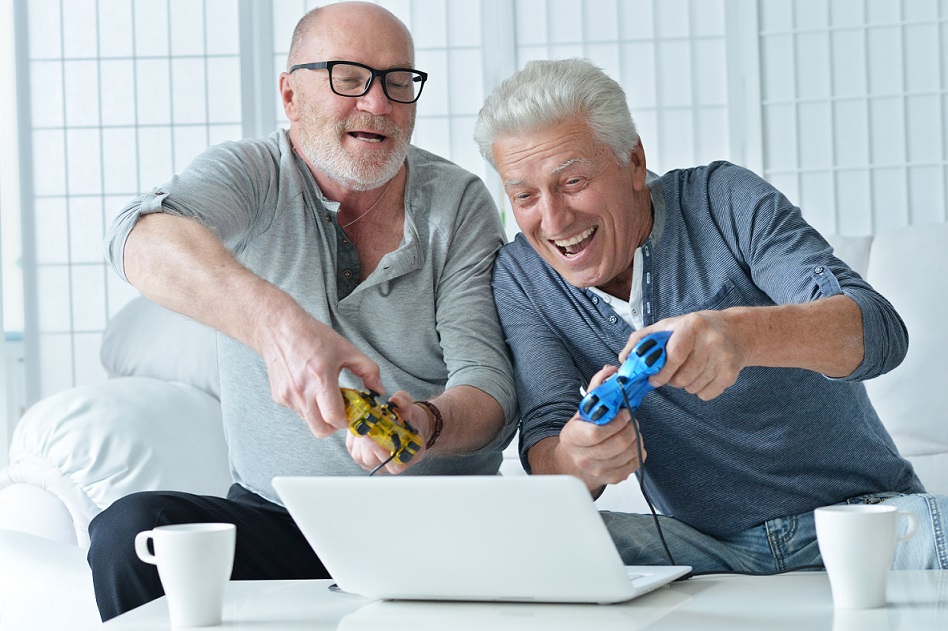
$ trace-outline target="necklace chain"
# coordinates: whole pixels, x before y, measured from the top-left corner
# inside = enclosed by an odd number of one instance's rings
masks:
[[[340,227],[344,229],[359,221],[371,212],[380,202],[386,195],[389,189],[395,181],[396,177],[393,177],[385,188],[380,196],[367,210],[351,221]]]

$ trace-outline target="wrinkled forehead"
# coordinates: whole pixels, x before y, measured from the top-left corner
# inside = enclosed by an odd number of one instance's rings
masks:
[[[498,171],[506,184],[524,179],[525,174],[535,177],[553,177],[582,168],[593,168],[614,158],[610,148],[594,138],[585,122],[577,117],[572,117],[553,124],[499,136],[492,145],[494,160]]]

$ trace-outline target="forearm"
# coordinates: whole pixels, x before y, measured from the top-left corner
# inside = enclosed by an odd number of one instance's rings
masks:
[[[154,302],[205,324],[259,351],[262,342],[258,339],[259,332],[274,324],[283,315],[300,310],[299,306],[285,293],[241,265],[214,234],[195,220],[159,213],[142,216],[130,233],[124,248],[124,268],[128,281]]]
[[[471,453],[488,445],[505,426],[505,416],[501,405],[490,395],[472,386],[457,386],[450,389],[432,400],[442,414],[444,425],[441,433],[431,452],[436,455],[457,455]],[[426,437],[430,436],[433,426]]]
[[[558,457],[557,448],[560,443],[560,438],[555,436],[540,440],[527,451],[527,457],[532,474],[567,474],[580,475],[579,470],[568,457]]]
[[[598,497],[604,489],[604,485],[585,474],[561,448],[561,442],[559,437],[549,437],[538,442],[526,453],[531,472],[535,475],[553,475],[557,474],[572,475],[582,480],[594,497]]]
[[[864,357],[864,342],[861,312],[857,304],[847,296],[839,295],[808,303],[767,307],[738,307],[726,311],[727,317],[748,342],[748,366],[756,366],[805,368],[832,377],[845,377],[858,368]]]

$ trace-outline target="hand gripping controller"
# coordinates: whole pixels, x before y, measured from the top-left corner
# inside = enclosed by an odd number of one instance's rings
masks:
[[[646,336],[635,346],[629,356],[616,373],[584,397],[579,404],[579,415],[582,420],[600,425],[606,424],[612,420],[622,408],[626,407],[626,399],[631,413],[637,409],[645,395],[654,389],[648,381],[648,377],[659,372],[666,362],[666,344],[671,335],[671,331],[659,331]]]
[[[408,421],[403,421],[394,409],[388,404],[379,404],[373,391],[361,391],[348,388],[340,388],[343,397],[350,430],[353,434],[360,436],[369,435],[376,443],[389,450],[395,461],[401,464],[407,463],[421,447],[422,441],[414,427]]]

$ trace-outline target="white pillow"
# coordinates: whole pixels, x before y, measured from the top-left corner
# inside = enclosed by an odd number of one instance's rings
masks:
[[[0,475],[0,488],[12,483],[29,483],[45,489],[60,499],[74,520],[77,542],[82,548],[88,546],[87,526],[92,517],[120,497],[142,490],[176,490],[220,496],[225,495],[231,482],[219,400],[200,390],[183,384],[139,377],[125,377],[77,387],[46,398],[30,408],[18,424],[11,441],[10,464]]]
[[[102,364],[110,378],[121,376],[138,376],[187,383],[206,392],[219,399],[220,391],[216,349],[216,334],[212,329],[186,317],[163,308],[140,296],[130,302],[111,318],[104,332],[100,355]]]

